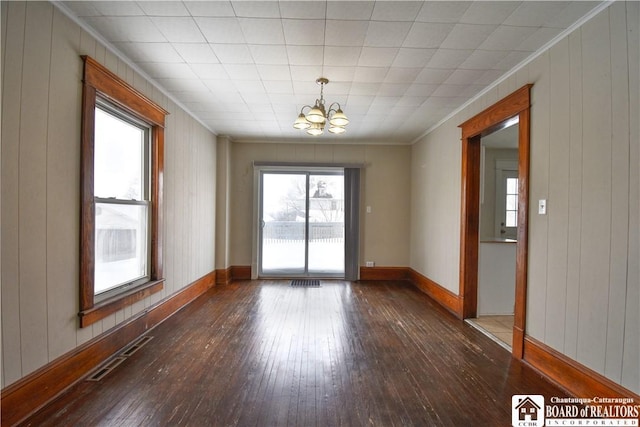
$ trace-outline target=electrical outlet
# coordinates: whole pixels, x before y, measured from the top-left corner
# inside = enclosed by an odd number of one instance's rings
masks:
[[[366,261],[365,264],[366,267],[373,267],[375,266],[375,262],[373,261]]]

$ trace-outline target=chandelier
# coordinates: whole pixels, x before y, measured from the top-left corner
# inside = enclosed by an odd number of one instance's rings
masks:
[[[293,128],[304,130],[310,135],[317,136],[322,134],[327,121],[329,122],[329,127],[328,131],[335,134],[340,134],[346,131],[345,127],[350,122],[337,102],[332,103],[326,110],[323,95],[324,85],[328,84],[329,80],[323,77],[319,77],[315,82],[321,86],[320,94],[320,98],[315,100],[315,105],[312,107],[308,105],[303,106],[298,117],[293,124]],[[309,109],[308,113],[304,114],[305,107]]]

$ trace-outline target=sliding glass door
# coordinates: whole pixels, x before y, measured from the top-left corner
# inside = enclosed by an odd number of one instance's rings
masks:
[[[345,265],[345,247],[344,175],[341,171],[260,171],[260,181],[259,274],[263,277],[296,276],[335,277],[343,277]]]

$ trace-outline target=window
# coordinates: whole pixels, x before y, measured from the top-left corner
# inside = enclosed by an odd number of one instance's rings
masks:
[[[89,57],[83,56],[84,64],[82,123],[82,157],[81,186],[82,200],[81,221],[80,326],[85,327],[162,289],[162,241],[161,228],[164,117],[168,113]]]
[[[506,216],[505,223],[506,227],[517,227],[518,199],[518,178],[506,177],[506,208],[505,212]]]

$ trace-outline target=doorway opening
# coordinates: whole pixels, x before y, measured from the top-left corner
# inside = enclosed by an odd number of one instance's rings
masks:
[[[505,127],[481,137],[479,228],[477,305],[476,317],[469,322],[511,352],[513,336],[515,297],[518,200],[518,117],[507,122]]]
[[[345,219],[344,174],[343,170],[327,170],[308,171],[272,170],[260,172],[259,190],[258,273],[259,277],[322,277],[343,278],[345,274]]]
[[[462,190],[460,280],[459,296],[461,303],[460,316],[464,319],[477,318],[479,293],[478,295],[480,248],[480,217],[482,138],[509,126],[512,121],[518,120],[517,205],[515,212],[516,227],[515,258],[515,279],[512,339],[511,351],[514,357],[522,359],[524,354],[524,337],[526,312],[527,260],[528,236],[528,198],[530,107],[530,92],[532,85],[529,83],[459,126],[462,130]]]

